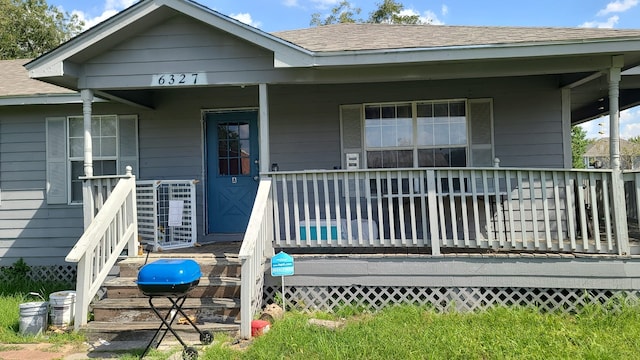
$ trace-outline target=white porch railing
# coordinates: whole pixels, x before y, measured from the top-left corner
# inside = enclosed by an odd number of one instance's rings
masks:
[[[496,168],[449,168],[445,169],[384,169],[352,171],[328,170],[270,173],[274,181],[273,188],[274,207],[276,212],[275,242],[278,247],[430,247],[435,256],[445,248],[629,254],[626,238],[626,223],[619,237],[622,247],[616,240],[613,208],[615,203],[624,206],[624,194],[615,191],[614,183],[622,180],[609,170],[575,170]]]
[[[136,190],[135,178],[128,167],[127,175],[118,179],[117,183],[104,177],[86,178],[84,191],[85,209],[85,216],[92,215],[93,211],[86,208],[99,210],[86,229],[84,233],[66,257],[66,262],[78,263],[77,274],[75,315],[74,324],[76,329],[86,324],[88,319],[88,310],[91,300],[97,292],[124,249],[128,244],[128,254],[137,254],[137,235]]]
[[[241,262],[241,308],[240,312],[241,324],[241,338],[251,338],[251,321],[262,305],[262,299],[266,257],[271,257],[273,253],[272,243],[274,230],[272,196],[272,180],[264,177],[260,182],[255,201],[239,254]]]

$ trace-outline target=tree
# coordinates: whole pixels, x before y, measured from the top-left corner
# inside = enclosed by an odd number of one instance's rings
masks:
[[[347,0],[343,0],[337,5],[331,9],[331,14],[326,17],[325,19],[321,19],[321,13],[316,13],[312,14],[312,19],[310,24],[313,26],[317,26],[328,25],[338,23],[349,23],[362,22],[362,20],[355,20],[354,15],[360,14],[361,10],[360,8],[354,8]]]
[[[47,4],[46,0],[0,0],[0,48],[0,59],[34,58],[52,49],[81,32],[84,23],[75,15],[71,15]]]
[[[418,15],[401,15],[402,10],[404,9],[404,5],[393,0],[385,0],[381,3],[378,3],[378,9],[370,14],[370,19],[366,22],[373,23],[404,24],[423,24]]]
[[[326,18],[322,19],[320,13],[316,13],[312,14],[312,18],[310,24],[313,26],[319,26],[340,23],[378,23],[401,24],[425,24],[418,15],[401,15],[404,5],[393,0],[383,0],[383,2],[377,4],[378,8],[374,12],[370,13],[369,18],[365,20],[361,19],[356,19],[355,15],[359,15],[362,9],[353,7],[347,0],[343,0],[331,10],[330,14]]]
[[[583,157],[586,151],[586,148],[590,142],[586,137],[586,132],[581,126],[575,125],[577,126],[572,126],[571,131],[572,157],[572,168],[585,168]]]

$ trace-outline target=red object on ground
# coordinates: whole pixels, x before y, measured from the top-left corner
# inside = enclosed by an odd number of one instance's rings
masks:
[[[251,336],[254,337],[259,336],[269,331],[270,325],[271,324],[267,321],[263,320],[253,320],[251,323]]]

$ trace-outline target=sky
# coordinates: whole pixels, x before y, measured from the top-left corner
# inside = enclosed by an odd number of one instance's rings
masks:
[[[417,15],[435,25],[525,26],[578,27],[607,28],[625,29],[629,28],[640,29],[640,0],[429,0],[395,0],[404,5],[405,14]],[[323,19],[340,0],[194,0],[198,3],[267,32],[297,29],[309,27],[312,14],[319,13]],[[49,5],[57,6],[62,11],[78,15],[88,28],[114,15],[118,12],[136,3],[139,0],[48,0]],[[620,136],[626,139],[640,135],[640,106],[620,112]],[[587,138],[609,137],[609,117],[603,117],[581,125],[587,132]],[[361,8],[361,12],[356,18],[367,18],[383,0],[349,0],[353,7]]]

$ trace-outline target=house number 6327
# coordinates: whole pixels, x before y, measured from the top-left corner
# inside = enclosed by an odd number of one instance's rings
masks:
[[[207,84],[206,78],[206,74],[202,73],[166,73],[164,74],[153,74],[152,79],[151,86],[179,86],[198,85],[202,85]]]

